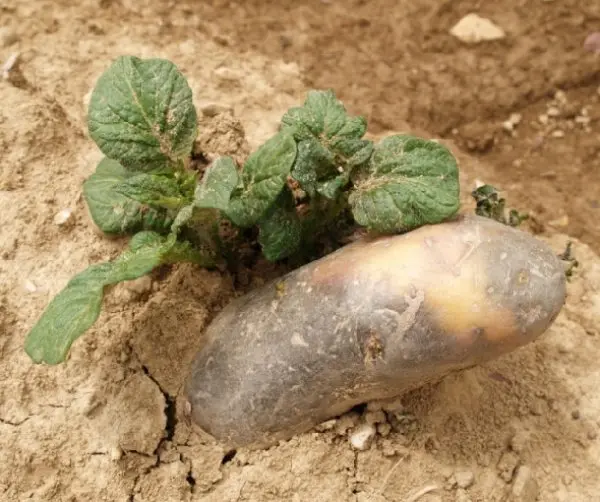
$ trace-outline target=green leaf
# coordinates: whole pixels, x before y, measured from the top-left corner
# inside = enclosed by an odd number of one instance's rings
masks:
[[[345,172],[335,177],[325,181],[320,182],[317,187],[317,192],[324,197],[332,200],[336,199],[347,184],[348,184],[350,177],[349,173]]]
[[[161,252],[161,259],[159,264],[172,264],[180,262],[188,262],[195,263],[204,267],[210,267],[214,265],[214,258],[200,252],[192,246],[190,242],[177,240],[177,233],[174,232],[165,237],[151,231],[146,231],[137,233],[131,240],[129,246],[130,251],[135,253],[142,249],[151,248],[160,248]]]
[[[202,224],[215,224],[218,219],[218,211],[227,209],[231,193],[238,183],[238,175],[236,166],[232,158],[223,157],[216,160],[206,171],[201,182],[196,187],[193,201],[180,209],[171,227],[172,232],[177,233],[185,225],[192,221]]]
[[[197,208],[212,208],[225,211],[228,208],[231,195],[234,190],[239,183],[239,179],[236,165],[233,159],[229,157],[220,157],[207,169],[200,184],[197,186],[194,197],[194,203]]]
[[[310,138],[297,142],[298,153],[291,173],[293,178],[300,183],[301,187],[312,197],[316,194],[322,182],[337,176],[340,174],[335,165],[335,154],[326,148],[315,138]]]
[[[83,194],[89,209],[93,222],[104,232],[110,234],[119,234],[130,233],[143,229],[149,229],[164,233],[171,227],[172,219],[167,210],[150,208],[117,192],[116,188],[123,183],[134,174],[126,170],[117,162],[105,157],[98,165],[95,172],[83,183]]]
[[[521,213],[515,209],[507,211],[506,206],[506,200],[500,196],[499,192],[495,187],[486,184],[475,189],[471,194],[476,202],[476,207],[475,211],[477,215],[489,218],[510,226],[517,227],[530,216],[525,213]]]
[[[142,231],[135,234],[131,239],[129,243],[129,249],[134,252],[145,247],[150,247],[159,245],[164,242],[164,237],[155,232],[151,231]]]
[[[329,198],[336,198],[345,185],[343,181],[347,182],[353,169],[367,161],[372,153],[374,145],[370,141],[361,139],[366,131],[366,120],[362,117],[349,116],[344,107],[332,91],[310,91],[303,107],[291,108],[282,119],[283,129],[291,131],[298,143],[298,155],[292,170],[292,175],[310,196],[318,192]],[[338,179],[332,186],[330,182],[336,177]]]
[[[270,261],[276,261],[289,256],[298,250],[301,241],[302,227],[295,207],[295,203],[293,195],[289,188],[285,187],[275,202],[259,222],[259,236],[258,240],[262,247],[264,256]]]
[[[360,224],[380,232],[391,233],[410,230],[425,224],[432,224],[440,222],[454,215],[459,210],[459,179],[456,161],[448,149],[436,142],[405,135],[396,135],[384,139],[377,145],[369,163],[358,170],[353,178],[355,186],[349,200],[355,220]]]
[[[242,173],[241,182],[232,195],[226,214],[236,226],[243,227],[248,227],[256,224],[274,202],[286,184],[287,179],[295,159],[297,151],[296,144],[292,135],[286,132],[280,132],[264,144],[246,160]]]
[[[53,299],[26,338],[25,351],[35,363],[57,364],[64,361],[73,342],[94,324],[100,313],[105,287],[124,281],[135,279],[147,274],[161,264],[182,261],[191,261],[206,266],[211,264],[210,258],[201,255],[190,247],[190,243],[177,241],[175,234],[165,237],[153,232],[142,232],[133,238],[129,249],[114,261],[91,266],[71,279],[65,288]]]
[[[98,80],[90,99],[88,119],[89,134],[106,156],[119,162],[128,169],[147,172],[167,166],[178,165],[191,155],[192,146],[197,134],[197,117],[192,98],[192,92],[185,78],[171,61],[160,59],[142,59],[131,56],[123,56],[116,59]]]
[[[51,302],[40,319],[27,336],[25,350],[34,362],[39,363],[57,364],[64,360],[72,343],[95,322],[99,315],[102,303],[104,285],[101,278],[106,268],[106,264],[92,266],[72,279],[67,286]]]
[[[190,221],[194,215],[194,203],[184,207],[180,210],[175,218],[171,227],[171,232],[177,234],[179,233],[180,229]]]
[[[116,192],[140,203],[156,207],[174,210],[178,210],[187,202],[183,193],[181,191],[177,179],[171,176],[141,173],[132,176],[126,179],[115,187]]]
[[[167,254],[164,255],[162,263],[171,264],[182,262],[188,262],[196,264],[202,267],[209,268],[215,266],[215,258],[205,246],[200,250],[196,249],[189,241],[176,241]]]

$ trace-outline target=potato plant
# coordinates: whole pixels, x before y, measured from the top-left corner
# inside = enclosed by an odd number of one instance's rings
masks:
[[[225,221],[236,229],[256,229],[262,252],[267,260],[276,261],[302,254],[316,228],[350,213],[354,223],[376,233],[399,234],[427,224],[437,224],[454,216],[459,208],[459,172],[453,155],[440,143],[408,135],[389,136],[376,144],[364,137],[367,127],[365,118],[349,115],[332,90],[309,92],[303,105],[286,111],[277,133],[251,154],[241,167],[231,157],[219,157],[201,173],[190,160],[199,125],[190,86],[174,64],[166,60],[125,56],[117,58],[98,80],[91,97],[88,114],[89,134],[105,156],[83,186],[84,197],[93,222],[106,234],[132,236],[127,249],[113,261],[92,265],[71,279],[64,289],[53,299],[26,338],[25,350],[34,362],[52,364],[64,361],[73,342],[97,321],[107,286],[141,277],[161,265],[188,262],[212,268],[231,255],[219,231]]]

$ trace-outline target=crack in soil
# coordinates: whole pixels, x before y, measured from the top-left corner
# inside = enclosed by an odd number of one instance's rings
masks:
[[[152,455],[150,455],[133,450],[125,450],[126,453],[132,453],[148,457],[156,457],[155,464],[146,469],[135,478],[132,492],[129,497],[128,502],[135,502],[135,490],[141,478],[160,466],[163,462],[161,461],[160,454],[161,447],[167,442],[173,442],[176,427],[178,422],[177,418],[176,401],[176,397],[166,391],[152,374],[147,366],[141,363],[140,359],[134,349],[130,345],[130,349],[137,359],[144,374],[155,384],[162,394],[165,400],[165,405],[164,410],[166,421],[163,437],[159,442]],[[193,475],[192,468],[192,462],[190,461],[190,466],[185,479],[190,488],[190,493],[194,492],[196,481]],[[179,454],[179,462],[184,463],[187,461],[182,454]]]
[[[176,396],[173,396],[166,391],[155,377],[151,373],[148,367],[142,363],[140,358],[132,345],[128,344],[131,353],[135,358],[139,364],[143,372],[157,387],[162,394],[165,400],[165,406],[164,411],[166,419],[166,423],[163,437],[159,442],[154,451],[154,454],[158,457],[157,466],[160,465],[160,458],[158,453],[162,445],[166,442],[172,442],[174,436],[177,423],[176,400]]]
[[[28,421],[31,417],[29,416],[20,421],[14,422],[6,419],[0,418],[0,423],[7,425],[14,426],[12,427],[17,427]]]
[[[139,481],[141,477],[141,474],[140,474],[135,477],[131,491],[130,496],[129,494],[128,502],[134,502],[135,498],[135,494],[137,487]]]
[[[354,455],[351,473],[349,477],[349,487],[351,490],[351,494],[355,496],[355,500],[359,492],[358,487],[357,475],[358,465],[358,451],[353,451]]]
[[[142,369],[145,375],[153,381],[165,398],[165,406],[164,410],[166,421],[164,436],[160,441],[154,453],[157,454],[164,442],[173,440],[177,423],[176,410],[176,397],[171,396],[168,392],[164,390],[160,384],[151,374],[148,368],[144,365],[141,365]]]
[[[191,466],[192,464],[190,460],[190,468],[187,474],[186,478],[186,482],[189,484],[191,493],[194,493],[195,485],[196,485],[196,481],[193,475]],[[179,460],[183,461],[183,458]]]
[[[123,452],[129,454],[134,454],[147,458],[153,458],[158,455],[154,454],[150,454],[138,451],[134,449],[123,449]]]

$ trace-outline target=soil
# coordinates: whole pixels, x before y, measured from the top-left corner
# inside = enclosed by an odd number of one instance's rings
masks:
[[[600,259],[595,253],[600,242],[600,58],[583,50],[583,40],[600,23],[600,3],[577,0],[485,2],[470,1],[391,1],[173,2],[118,0],[0,2],[0,61],[18,52],[17,63],[0,82],[0,358],[0,499],[10,501],[310,501],[370,502],[591,501],[600,494],[600,375],[597,362],[600,357]],[[510,204],[533,214],[526,227],[561,252],[570,238],[580,264],[570,284],[567,304],[553,327],[540,340],[495,362],[457,374],[408,394],[382,415],[373,404],[267,450],[232,452],[186,424],[180,390],[191,359],[201,345],[203,328],[233,296],[280,272],[278,267],[262,268],[262,276],[250,273],[245,281],[184,265],[114,288],[95,327],[74,344],[68,363],[54,367],[34,366],[23,351],[23,339],[53,295],[86,265],[117,256],[125,241],[100,237],[88,218],[81,194],[81,184],[102,156],[86,133],[86,104],[95,81],[113,58],[123,53],[172,59],[187,77],[203,115],[200,143],[205,153],[245,155],[274,132],[285,109],[301,102],[308,88],[332,87],[352,112],[368,116],[372,135],[406,131],[443,140],[459,158],[465,202],[477,179],[503,188]],[[449,28],[470,11],[491,19],[507,32],[503,40],[466,46],[448,34]],[[377,421],[378,434],[366,450],[356,451],[349,442],[351,427],[364,420]],[[66,208],[72,212],[66,223],[57,226],[54,216]],[[230,107],[234,117],[214,113]]]

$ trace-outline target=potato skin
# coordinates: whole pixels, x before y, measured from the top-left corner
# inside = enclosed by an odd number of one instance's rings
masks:
[[[551,325],[564,304],[566,292],[564,268],[550,248],[529,234],[481,217],[464,214],[449,222],[420,228],[403,235],[362,240],[298,269],[229,304],[206,330],[206,342],[195,358],[185,389],[191,408],[192,421],[219,440],[231,446],[265,447],[304,431],[365,401],[393,397],[452,372],[489,361],[534,340]]]

